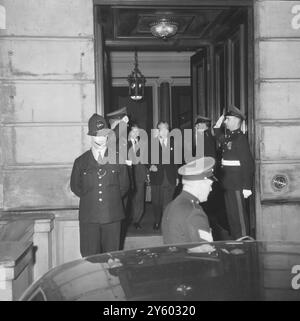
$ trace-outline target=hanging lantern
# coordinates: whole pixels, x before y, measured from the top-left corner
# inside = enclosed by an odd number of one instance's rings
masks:
[[[141,72],[138,67],[138,61],[137,52],[135,52],[135,63],[134,68],[132,72],[128,77],[129,89],[129,96],[134,100],[140,100],[143,98],[144,94],[144,89],[146,80],[142,73]]]

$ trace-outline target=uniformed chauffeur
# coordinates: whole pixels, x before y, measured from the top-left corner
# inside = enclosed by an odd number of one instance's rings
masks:
[[[215,178],[213,174],[213,168],[215,164],[215,160],[210,157],[201,157],[203,158],[196,159],[183,166],[178,169],[178,172],[182,177],[183,190],[173,201],[168,204],[163,214],[162,223],[162,231],[163,239],[165,244],[173,244],[206,241],[213,241],[209,222],[207,216],[200,204],[201,202],[205,202],[211,190],[211,186]]]
[[[92,145],[91,149],[87,151],[75,160],[71,176],[71,191],[80,198],[79,211],[80,245],[80,250],[83,257],[105,252],[119,250],[120,244],[120,234],[121,222],[124,217],[124,210],[122,201],[122,197],[127,193],[129,187],[128,174],[126,166],[121,164],[105,162],[104,160],[108,153],[107,137],[109,129],[104,118],[98,114],[94,114],[89,120],[88,127]]]
[[[231,235],[234,239],[249,235],[249,221],[245,205],[245,199],[249,197],[252,193],[252,188],[254,172],[254,162],[246,135],[242,132],[241,127],[242,123],[245,119],[245,115],[235,106],[230,106],[227,113],[221,116],[214,127],[215,134],[221,145],[222,150],[221,171],[221,182],[224,189],[225,206]],[[227,130],[224,135],[220,129],[223,122]]]

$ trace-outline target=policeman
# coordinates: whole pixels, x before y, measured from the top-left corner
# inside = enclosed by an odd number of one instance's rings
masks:
[[[235,239],[249,234],[249,224],[245,204],[245,199],[249,197],[252,193],[252,187],[254,171],[254,162],[246,135],[241,130],[242,123],[245,119],[245,115],[235,106],[230,106],[227,113],[219,118],[214,128],[215,133],[221,145],[222,150],[221,171],[221,180],[224,190],[225,204],[230,231],[231,236]],[[224,123],[227,130],[228,130],[226,134],[222,134],[221,127],[222,123]]]
[[[212,241],[212,235],[208,219],[199,202],[205,202],[211,190],[211,186],[215,178],[213,175],[213,168],[215,164],[215,160],[210,157],[201,157],[203,158],[196,159],[178,169],[178,173],[182,176],[183,191],[168,205],[163,214],[162,225],[162,232],[165,245],[166,244],[170,244],[205,241]]]
[[[89,120],[88,125],[88,133],[91,137],[92,147],[87,151],[75,160],[71,176],[71,191],[80,198],[79,209],[80,250],[83,257],[104,252],[119,250],[120,244],[120,235],[121,221],[124,217],[124,210],[122,202],[122,198],[126,193],[129,187],[128,182],[128,174],[126,166],[121,164],[105,162],[104,160],[109,155],[108,149],[107,138],[109,130],[105,118],[95,113]]]

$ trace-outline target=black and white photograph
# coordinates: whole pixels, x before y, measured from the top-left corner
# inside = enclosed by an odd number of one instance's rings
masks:
[[[101,301],[96,318],[200,317],[200,301],[300,301],[300,1],[286,0],[0,0],[0,301]]]

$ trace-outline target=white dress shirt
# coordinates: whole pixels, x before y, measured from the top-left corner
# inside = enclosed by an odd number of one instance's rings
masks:
[[[159,138],[161,146],[163,147],[163,144],[166,148],[167,146],[167,138]]]
[[[108,147],[106,147],[102,149],[97,149],[94,147],[92,147],[92,152],[95,159],[96,160],[98,161],[99,157],[100,154],[103,159],[107,148]]]

